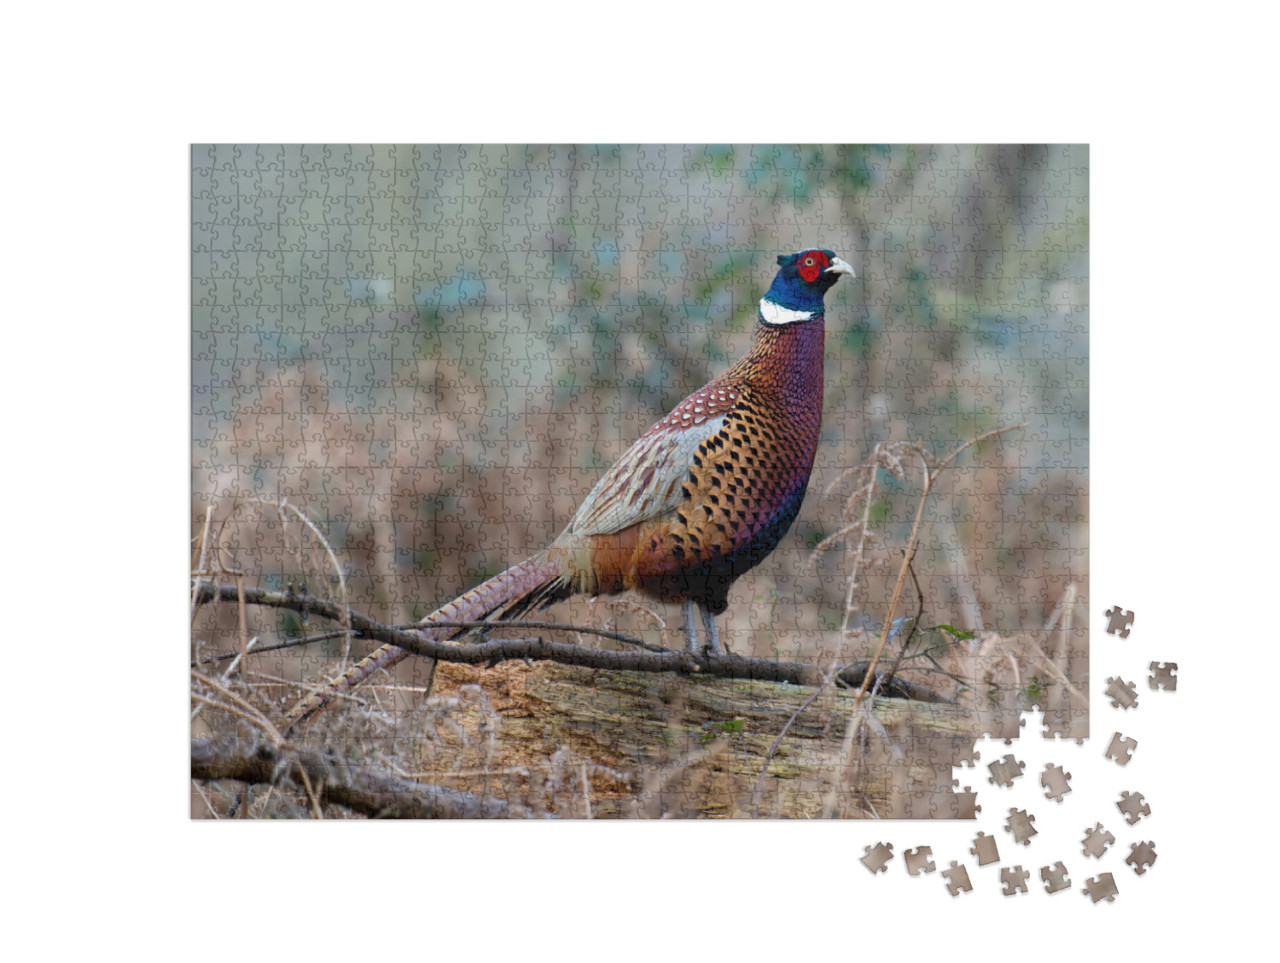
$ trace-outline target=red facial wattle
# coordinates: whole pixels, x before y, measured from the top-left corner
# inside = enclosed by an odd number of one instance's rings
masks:
[[[798,269],[800,276],[808,283],[814,283],[823,271],[830,265],[830,261],[822,251],[814,251],[806,253],[800,260]]]

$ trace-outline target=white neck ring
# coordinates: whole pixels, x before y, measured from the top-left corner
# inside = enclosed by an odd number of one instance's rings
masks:
[[[759,309],[759,316],[764,323],[771,325],[779,326],[809,320],[815,317],[815,313],[788,309],[765,298],[760,300]]]

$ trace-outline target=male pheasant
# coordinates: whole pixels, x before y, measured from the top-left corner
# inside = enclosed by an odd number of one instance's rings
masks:
[[[778,257],[780,269],[759,307],[754,343],[748,353],[725,373],[685,399],[633,444],[590,492],[566,528],[548,548],[502,572],[426,617],[422,622],[509,619],[576,594],[615,594],[631,588],[659,600],[684,603],[686,643],[691,652],[699,650],[693,609],[699,608],[711,652],[721,652],[714,616],[726,611],[730,585],[767,556],[794,522],[805,493],[818,442],[823,395],[824,296],[842,274],[854,275],[851,266],[826,249]],[[408,652],[387,644],[288,711],[286,725],[294,725],[376,671],[406,658]],[[422,629],[434,638],[459,635],[458,629]]]

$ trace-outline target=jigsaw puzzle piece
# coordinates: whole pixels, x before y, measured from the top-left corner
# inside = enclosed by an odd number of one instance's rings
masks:
[[[1015,843],[1029,845],[1030,837],[1038,834],[1036,829],[1031,825],[1035,820],[1034,816],[1029,814],[1024,810],[1009,808],[1009,816],[1004,827],[1014,836]]]
[[[970,849],[970,853],[978,858],[978,865],[983,866],[1000,860],[996,840],[993,836],[988,836],[983,832],[979,832],[973,841],[975,845]]]
[[[1074,737],[1076,744],[1082,745],[1084,741],[1082,733],[1088,733],[1088,709],[1055,709],[1046,711],[1043,715],[1044,726],[1042,732],[1043,738],[1050,739],[1059,737],[1068,738]]]
[[[894,858],[892,844],[879,842],[874,846],[864,846],[865,856],[859,859],[873,874],[880,872],[887,872],[887,862]]]
[[[1071,792],[1069,781],[1072,777],[1071,773],[1064,772],[1063,767],[1049,763],[1041,776],[1041,786],[1046,790],[1045,794],[1046,798],[1053,799],[1061,803],[1065,794]]]
[[[1125,858],[1125,863],[1131,866],[1137,875],[1142,875],[1156,860],[1157,856],[1154,842],[1144,841],[1131,844],[1131,851],[1129,856]]]
[[[1105,757],[1113,760],[1119,765],[1123,766],[1128,764],[1138,744],[1136,740],[1123,736],[1120,732],[1115,732],[1105,753]]]
[[[1127,822],[1131,825],[1136,824],[1142,817],[1151,815],[1150,805],[1146,803],[1141,793],[1132,793],[1124,790],[1121,794],[1121,799],[1117,803],[1117,808],[1126,815]]]
[[[1011,896],[1018,892],[1025,894],[1028,890],[1026,880],[1030,877],[1030,872],[1024,870],[1019,864],[1011,868],[1005,867],[1001,869],[1001,880],[1003,884],[1003,892],[1005,896]]]
[[[1130,633],[1130,628],[1134,622],[1134,612],[1124,610],[1118,605],[1106,611],[1106,616],[1109,621],[1106,630],[1108,634],[1117,635],[1121,638],[1127,638]]]
[[[1149,668],[1152,673],[1149,679],[1149,689],[1163,689],[1169,691],[1176,691],[1178,663],[1159,663],[1154,661],[1149,663]]]
[[[1101,823],[1096,823],[1094,830],[1086,829],[1084,838],[1082,842],[1084,855],[1100,859],[1105,853],[1110,845],[1116,841],[1114,835],[1104,829]]]
[[[1110,698],[1113,707],[1126,709],[1137,706],[1137,696],[1134,684],[1117,677],[1109,677],[1107,681],[1108,685],[1104,693]]]
[[[946,887],[953,897],[958,896],[961,891],[968,892],[973,889],[965,866],[953,860],[950,864],[950,868],[942,871],[942,875],[947,879]]]
[[[1016,760],[1013,754],[1006,754],[1003,759],[990,763],[988,767],[992,774],[988,782],[1010,788],[1013,784],[1013,780],[1022,776],[1025,766],[1024,762]]]
[[[1040,874],[1047,893],[1051,894],[1065,890],[1070,887],[1070,880],[1067,874],[1067,870],[1062,862],[1058,861],[1052,869],[1048,866],[1041,867]]]
[[[954,792],[953,797],[956,802],[956,814],[950,818],[968,819],[976,819],[976,814],[982,810],[982,806],[977,804],[977,793],[969,786],[965,786],[963,790]],[[959,786],[959,780],[954,780],[953,784]]]
[[[958,766],[963,764],[971,769],[981,756],[976,750],[976,744],[977,740],[965,737],[953,737],[952,764]]]
[[[1093,879],[1087,880],[1082,892],[1091,897],[1092,901],[1096,903],[1104,899],[1112,903],[1118,892],[1113,876],[1109,873],[1103,873]]]
[[[935,871],[936,865],[931,859],[932,851],[930,846],[922,846],[917,848],[904,851],[904,856],[906,868],[909,875],[920,875],[924,873],[931,873]]]

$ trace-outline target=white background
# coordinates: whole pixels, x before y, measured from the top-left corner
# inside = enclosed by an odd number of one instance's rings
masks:
[[[6,918],[20,958],[125,949],[139,959],[387,955],[530,959],[1009,958],[1232,953],[1270,936],[1274,852],[1272,679],[1273,457],[1276,191],[1272,71],[1262,70],[1273,33],[1231,2],[1192,12],[1165,5],[889,4],[556,4],[225,4],[69,4],[8,14],[5,84],[6,412],[9,495],[4,584],[10,590],[5,729]],[[1091,143],[1091,574],[1094,722],[1067,803],[1035,805],[1039,835],[1021,855],[998,827],[1003,857],[1033,870],[1030,895],[1005,899],[991,869],[967,860],[976,891],[951,899],[939,875],[908,879],[900,852],[927,842],[941,863],[965,855],[973,823],[225,825],[188,822],[185,575],[188,505],[188,143],[255,141],[1085,141]],[[1107,778],[1144,793],[1154,813],[1131,831],[1119,819]],[[1100,866],[1079,856],[1080,830],[1100,819],[1122,841]],[[1139,683],[1140,708],[1123,715],[1099,696],[1114,672]],[[1039,891],[1038,867],[1064,851],[1073,890],[1049,897]],[[1121,888],[1116,903],[1093,905],[1078,889],[1098,869],[1110,869]],[[1133,838],[1155,839],[1159,860],[1140,880],[1121,861]],[[1125,643],[1103,634],[1102,609],[1117,602],[1138,614]],[[1146,690],[1149,659],[1181,664],[1177,694]],[[1141,741],[1125,771],[1100,757],[1116,728]],[[900,854],[875,878],[857,860],[879,838]]]

